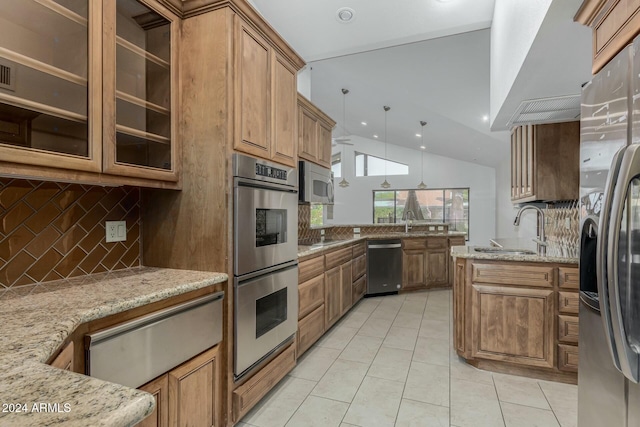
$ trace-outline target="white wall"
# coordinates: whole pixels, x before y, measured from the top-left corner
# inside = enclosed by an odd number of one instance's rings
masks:
[[[494,14],[491,29],[490,78],[490,101],[491,123],[494,121],[508,94],[511,89],[532,45],[547,12],[553,0],[495,0]]]
[[[297,86],[298,92],[308,99],[311,99],[311,65],[306,65],[303,69],[299,70],[297,76]]]
[[[470,237],[469,244],[488,245],[490,239],[495,237],[496,181],[495,169],[488,167],[431,154],[424,152],[424,181],[429,188],[462,187],[470,187]],[[328,220],[327,224],[372,224],[373,190],[381,190],[380,184],[384,181],[384,176],[366,177],[354,177],[354,150],[374,155],[380,157],[384,157],[384,146],[382,142],[351,135],[352,146],[335,146],[334,151],[342,151],[342,174],[350,183],[350,187],[342,188],[337,185],[340,179],[336,179],[334,214],[333,220]],[[416,150],[389,144],[387,148],[387,159],[409,165],[409,176],[387,176],[392,189],[404,189],[415,188],[420,181],[421,152]]]

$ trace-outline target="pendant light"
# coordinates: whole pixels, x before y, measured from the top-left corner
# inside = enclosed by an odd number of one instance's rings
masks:
[[[342,123],[343,127],[343,137],[336,139],[336,143],[342,143],[344,147],[341,156],[342,158],[341,161],[343,165],[345,160],[345,154],[347,145],[352,145],[347,142],[350,140],[347,136],[346,129],[346,96],[350,90],[342,88],[341,91],[343,95],[343,119]],[[338,185],[342,188],[348,187],[351,184],[344,178],[344,170],[342,170],[342,179]]]
[[[425,151],[426,147],[424,144],[424,126],[428,123],[425,121],[420,121],[420,124],[422,128],[421,132],[422,144],[420,147],[422,151],[421,154],[421,181],[417,186],[417,188],[422,190],[427,188],[427,186],[424,182],[423,178],[424,166],[424,149]]]
[[[388,106],[384,106],[383,108],[385,112],[385,154],[384,158],[385,164],[384,162],[385,168],[384,166],[385,172],[385,179],[383,183],[381,185],[382,188],[387,189],[391,187],[391,185],[387,180],[387,114],[390,109],[390,107]]]

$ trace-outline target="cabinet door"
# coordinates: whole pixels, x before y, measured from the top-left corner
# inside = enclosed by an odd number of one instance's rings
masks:
[[[466,333],[465,322],[465,291],[466,270],[465,266],[466,261],[463,259],[456,259],[453,289],[453,317],[454,339],[454,346],[459,355],[463,355],[465,351],[465,337]]]
[[[270,146],[271,142],[271,48],[265,40],[236,15],[235,19],[236,29],[236,77],[235,128],[234,149],[269,160],[271,152]]]
[[[169,422],[171,426],[221,426],[220,390],[220,378],[219,345],[204,352],[168,373],[170,410],[169,415]]]
[[[325,329],[324,324],[325,318],[324,309],[324,305],[321,305],[305,317],[299,321],[297,337],[297,356],[298,358],[320,338],[324,333]]]
[[[426,250],[423,249],[419,250],[412,250],[403,250],[403,283],[402,285],[403,289],[414,289],[425,288],[427,283],[426,280],[427,267]]]
[[[426,282],[427,286],[435,286],[446,285],[449,283],[448,270],[448,253],[446,249],[436,251],[432,250],[428,251],[426,255],[427,270],[426,275]]]
[[[345,313],[351,308],[352,304],[352,286],[353,282],[352,277],[352,261],[342,264],[340,268],[341,270],[341,316]]]
[[[332,167],[331,166],[331,154],[332,134],[332,130],[320,122],[319,124],[318,143],[318,163],[328,168]]]
[[[335,323],[339,318],[341,314],[341,267],[337,266],[325,272],[325,326],[327,329]]]
[[[138,388],[153,395],[156,401],[156,406],[151,414],[135,426],[139,427],[169,427],[169,411],[168,394],[169,384],[168,375],[165,374]]]
[[[553,368],[555,359],[554,342],[555,333],[554,294],[553,289],[534,289],[472,284],[473,309],[472,314],[472,334],[473,340],[472,357],[508,362],[531,366]]]
[[[104,1],[104,25],[103,66],[104,85],[103,122],[103,138],[104,150],[103,167],[105,173],[157,180],[177,181],[180,165],[177,124],[178,98],[177,94],[178,80],[178,56],[179,18],[160,5],[151,7],[136,0]]]
[[[297,167],[297,152],[298,148],[297,135],[297,79],[296,72],[278,55],[274,53],[273,62],[274,66],[273,71],[272,94],[273,92],[273,114],[272,123],[273,133],[271,151],[271,157],[274,161],[294,167]]]
[[[366,291],[366,275],[361,276],[361,277],[354,281],[353,285],[352,300],[352,304],[357,303],[364,295]]]
[[[54,360],[51,362],[51,366],[61,369],[70,371],[74,371],[74,345],[73,340],[67,344]]]
[[[0,2],[0,157],[3,161],[47,167],[97,172],[101,171],[101,126],[102,82],[100,45],[102,26],[101,2],[86,1],[64,2],[23,0]]]
[[[304,108],[299,106],[298,111],[299,122],[298,126],[299,140],[299,156],[307,160],[317,162],[318,156],[318,129],[319,127],[317,118],[309,111]]]

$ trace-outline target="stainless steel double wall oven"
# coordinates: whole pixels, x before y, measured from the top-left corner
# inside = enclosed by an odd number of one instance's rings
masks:
[[[234,354],[234,377],[238,380],[276,355],[279,349],[291,342],[297,329],[298,309],[297,217],[298,193],[298,175],[296,169],[238,154],[233,155],[234,185],[234,328],[235,339]]]

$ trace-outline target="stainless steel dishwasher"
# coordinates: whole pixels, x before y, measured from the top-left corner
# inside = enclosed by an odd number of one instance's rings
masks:
[[[382,294],[397,293],[401,287],[402,279],[402,251],[400,238],[390,240],[370,240],[367,244],[367,295],[377,295]]]

